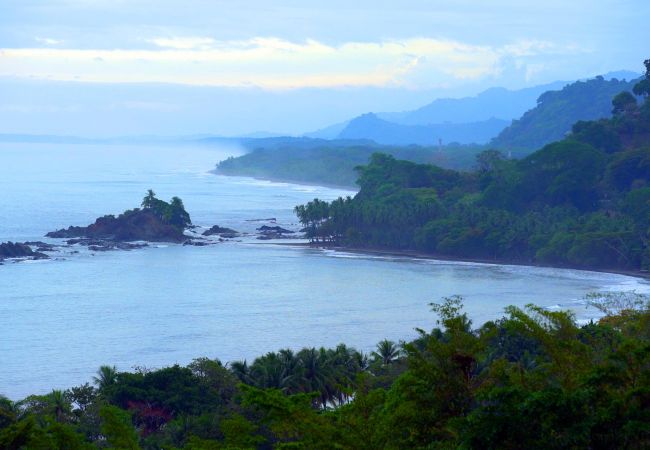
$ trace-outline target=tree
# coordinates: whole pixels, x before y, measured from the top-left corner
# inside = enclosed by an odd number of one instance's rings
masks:
[[[164,217],[167,222],[178,227],[183,228],[191,224],[190,214],[185,210],[183,202],[179,197],[173,196],[165,214]]]
[[[143,198],[142,205],[141,203],[142,208],[149,209],[154,207],[156,199],[156,195],[152,189],[148,189],[146,196]]]
[[[137,434],[131,423],[131,417],[129,413],[114,406],[106,405],[101,408],[100,413],[102,421],[102,433],[111,447],[122,450],[140,450]]]
[[[650,96],[650,59],[646,59],[644,63],[646,69],[645,78],[636,84],[633,89],[634,94],[646,97]]]
[[[372,354],[375,359],[381,362],[382,365],[388,365],[395,361],[399,357],[400,353],[399,349],[395,343],[389,340],[385,339],[378,343],[376,349]]]
[[[1,395],[0,396],[0,429],[4,428],[17,420],[18,415],[19,411],[15,403],[6,397]]]
[[[64,392],[60,390],[52,390],[50,394],[48,394],[47,399],[54,417],[57,422],[62,422],[66,421],[71,414],[72,410],[70,403],[67,398]]]
[[[635,96],[628,92],[624,91],[615,96],[612,101],[612,114],[616,116],[626,114],[636,110],[637,106],[637,101]]]
[[[115,384],[117,377],[117,370],[115,366],[102,365],[97,372],[97,376],[93,377],[93,381],[97,386],[100,391],[105,391],[109,387]]]

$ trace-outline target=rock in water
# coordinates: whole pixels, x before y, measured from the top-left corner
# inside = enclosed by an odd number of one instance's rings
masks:
[[[272,227],[264,225],[258,228],[257,229],[257,230],[263,233],[267,233],[286,234],[293,234],[296,232],[286,229],[285,229],[279,226],[274,226]]]
[[[92,224],[86,227],[72,226],[68,228],[47,233],[45,237],[60,238],[81,238],[97,239],[120,242],[132,241],[167,242],[184,242],[186,238],[182,228],[165,222],[150,209],[136,209],[125,212],[117,217],[110,215],[99,218]]]
[[[238,237],[239,233],[233,229],[217,226],[219,225],[215,225],[201,234],[204,236],[218,235],[221,237],[231,238],[232,237]]]
[[[19,243],[8,242],[4,243],[0,243],[0,260],[7,258],[19,258],[42,259],[48,259],[49,257],[42,253],[33,251],[29,245]]]

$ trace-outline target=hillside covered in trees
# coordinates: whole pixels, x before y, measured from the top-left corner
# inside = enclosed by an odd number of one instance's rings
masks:
[[[617,270],[650,270],[650,64],[648,60],[646,78],[634,86],[635,94],[646,99],[639,105],[635,96],[627,92],[617,95],[613,102],[613,118],[575,124],[571,135],[520,160],[509,160],[493,149],[477,155],[478,170],[470,173],[399,160],[384,154],[374,154],[368,165],[359,168],[359,193],[353,198],[340,198],[330,203],[316,200],[296,208],[297,215],[313,239],[348,246],[414,250],[447,257]]]
[[[641,449],[650,447],[649,371],[650,313],[648,298],[637,294],[610,294],[590,299],[608,314],[598,322],[578,327],[570,314],[529,306],[525,309],[507,307],[505,316],[475,329],[462,308],[461,298],[453,297],[431,306],[441,320],[429,333],[420,329],[418,338],[408,343],[379,342],[374,353],[367,355],[341,344],[334,349],[281,350],[264,355],[248,365],[244,360],[224,366],[220,361],[200,357],[184,368],[178,365],[155,370],[142,368],[133,373],[119,372],[112,366],[101,366],[93,383],[14,401],[0,397],[0,448],[66,450],[101,448],[122,449],[357,449],[400,449],[467,448],[485,449],[614,448]]]
[[[277,145],[270,145],[254,149],[251,152],[238,157],[232,157],[220,162],[215,169],[215,173],[227,175],[244,176],[283,181],[324,185],[331,185],[354,188],[358,177],[354,167],[367,163],[371,155],[378,151],[393,155],[398,158],[423,163],[428,163],[456,169],[468,169],[474,165],[476,156],[485,148],[477,145],[452,145],[443,147],[397,146],[381,146],[370,142],[346,141],[296,140]]]
[[[569,84],[560,90],[548,91],[539,96],[536,106],[528,111],[518,120],[514,120],[512,124],[499,133],[490,143],[490,147],[505,150],[519,149],[536,150],[549,143],[563,139],[576,122],[594,120],[611,117],[611,103],[613,98],[621,92],[626,91],[631,92],[637,81],[628,81],[615,79],[607,80],[602,77],[584,81],[579,81]]]

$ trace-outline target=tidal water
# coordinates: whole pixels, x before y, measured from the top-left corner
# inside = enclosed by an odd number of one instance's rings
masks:
[[[436,321],[427,304],[453,294],[463,295],[467,312],[476,324],[502,316],[504,306],[532,303],[553,309],[570,309],[583,321],[597,314],[584,306],[584,295],[592,291],[625,290],[650,291],[646,281],[626,276],[582,271],[420,260],[412,258],[368,256],[269,243],[250,238],[206,247],[158,245],[139,250],[96,253],[66,248],[55,260],[0,264],[0,393],[13,399],[88,382],[101,364],[115,365],[121,370],[189,363],[193,358],[204,356],[229,361],[248,358],[285,347],[332,346],[342,342],[368,352],[383,337],[397,341],[415,336],[414,328],[432,329]],[[279,225],[298,229],[292,208],[313,198],[330,199],[354,193],[332,189],[218,176],[209,173],[216,162],[239,151],[235,148],[23,144],[0,144],[0,241],[44,240],[45,232],[71,225],[86,225],[101,215],[118,213],[137,206],[149,187],[163,199],[181,196],[195,224],[207,227],[216,224],[248,232],[265,223],[254,220],[276,218]]]

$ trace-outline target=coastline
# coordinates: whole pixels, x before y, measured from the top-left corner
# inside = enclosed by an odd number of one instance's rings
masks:
[[[284,183],[302,186],[319,187],[331,189],[351,191],[358,192],[359,188],[356,186],[339,185],[330,183],[299,181],[291,179],[279,177],[257,176],[253,175],[225,173],[219,171],[216,168],[208,172],[212,174],[229,177],[251,178],[260,181],[267,181],[277,183]]]
[[[650,282],[650,272],[618,269],[604,269],[583,267],[541,264],[524,263],[515,261],[505,260],[495,260],[476,258],[466,258],[452,257],[411,250],[401,250],[366,247],[357,247],[331,246],[306,242],[294,242],[290,243],[278,242],[272,242],[271,244],[332,250],[334,251],[378,256],[407,257],[418,259],[438,261],[474,263],[494,265],[501,265],[518,266],[536,268],[543,268],[564,269],[629,276],[645,280]]]

